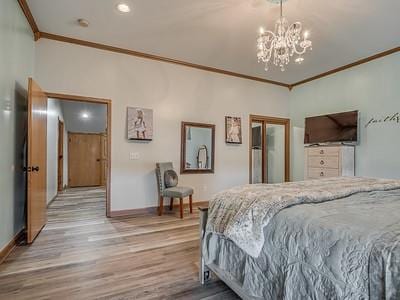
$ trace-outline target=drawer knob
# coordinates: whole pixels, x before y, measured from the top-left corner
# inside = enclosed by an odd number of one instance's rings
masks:
[[[322,178],[324,176],[324,172],[321,172],[320,175]]]
[[[324,154],[324,150],[322,148],[320,151],[320,154]]]
[[[324,161],[322,159],[320,162],[320,165],[324,165]]]

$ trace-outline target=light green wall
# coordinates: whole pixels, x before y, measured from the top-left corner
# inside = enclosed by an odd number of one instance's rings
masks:
[[[400,112],[400,52],[385,57],[294,88],[290,94],[290,113],[292,121],[292,180],[303,180],[303,172],[304,150],[303,146],[304,126],[304,118],[309,116],[354,110],[360,110],[360,142],[356,149],[356,176],[363,176],[381,177],[390,178],[400,178],[400,124],[395,121],[377,123],[366,128],[366,123],[373,117],[380,119]]]
[[[34,63],[34,43],[31,30],[16,0],[0,0],[0,138],[0,152],[1,156],[0,163],[0,250],[24,227],[25,182],[22,170],[22,157],[26,128],[26,93],[28,77],[32,76]]]

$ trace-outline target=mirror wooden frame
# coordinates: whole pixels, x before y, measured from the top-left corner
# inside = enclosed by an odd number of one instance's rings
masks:
[[[215,125],[211,124],[200,123],[188,122],[181,122],[181,153],[180,174],[195,174],[214,173],[215,147]],[[196,127],[207,128],[211,129],[212,133],[212,141],[211,152],[209,155],[211,162],[211,169],[186,169],[186,159],[185,161],[186,153],[186,126]]]

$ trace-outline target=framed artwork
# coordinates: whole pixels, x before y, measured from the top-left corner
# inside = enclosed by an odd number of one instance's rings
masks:
[[[153,110],[144,108],[134,107],[127,107],[127,136],[129,140],[136,140],[151,141],[153,138]]]
[[[242,144],[242,133],[241,118],[239,117],[234,117],[226,116],[225,119],[225,137],[226,143],[235,144]]]

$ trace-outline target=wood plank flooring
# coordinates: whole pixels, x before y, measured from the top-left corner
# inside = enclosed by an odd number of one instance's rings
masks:
[[[18,246],[0,267],[0,299],[202,299],[206,300],[221,299],[239,299],[225,284],[216,279],[203,287],[198,283],[198,265],[199,245],[197,208],[191,216],[185,210],[185,217],[182,221],[173,211],[160,217],[153,215],[145,215],[132,218],[123,217],[110,219],[105,217],[105,193],[103,189],[93,188],[89,189],[70,189],[59,195],[48,210],[48,223],[32,246]]]

